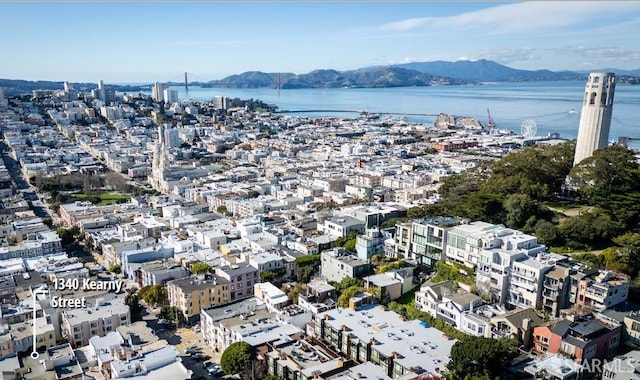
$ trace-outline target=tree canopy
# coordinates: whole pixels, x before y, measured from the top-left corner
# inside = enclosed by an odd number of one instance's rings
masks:
[[[211,267],[207,264],[202,262],[198,262],[198,263],[193,264],[191,268],[191,273],[195,274],[197,275],[206,273],[210,271]]]
[[[226,374],[236,374],[245,370],[248,361],[254,360],[256,356],[255,349],[246,342],[236,342],[227,347],[221,356],[220,365]]]
[[[574,167],[570,175],[578,187],[578,193],[579,199],[589,205],[598,207],[606,212],[613,220],[621,222],[627,227],[636,222],[640,211],[640,166],[633,152],[626,148],[618,145],[595,150],[592,156],[584,160]]]
[[[616,237],[629,231],[634,231],[640,218],[640,167],[633,152],[621,146],[612,146],[597,150],[589,157],[573,168],[574,142],[566,142],[558,145],[529,147],[511,153],[497,161],[481,163],[476,167],[463,173],[450,176],[443,183],[439,191],[441,215],[451,215],[498,224],[536,235],[541,243],[554,247],[566,247],[570,249],[601,249],[610,246]],[[562,191],[567,177],[576,189],[575,202],[567,202],[557,197]],[[414,209],[411,215],[422,215],[431,210]],[[565,213],[561,210],[565,204],[578,212]]]
[[[511,339],[495,339],[469,336],[458,341],[453,345],[450,356],[450,360],[447,366],[448,372],[446,378],[451,379],[481,378],[486,377],[493,379],[501,375],[502,367],[503,363],[517,355],[517,349],[518,341]]]
[[[147,304],[152,305],[165,304],[168,298],[167,291],[163,286],[159,285],[153,285],[151,286],[146,286],[139,290],[139,294],[140,298],[144,300]]]

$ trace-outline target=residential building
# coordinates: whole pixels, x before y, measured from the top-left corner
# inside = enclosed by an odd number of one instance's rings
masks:
[[[574,158],[574,166],[591,156],[595,150],[603,148],[608,145],[609,132],[612,115],[612,111],[615,88],[615,73],[590,73],[585,88],[585,93],[582,108]]]
[[[351,232],[364,232],[365,223],[359,220],[352,217],[346,216],[342,216],[344,217],[339,217],[325,220],[324,224],[318,224],[318,231],[336,237],[345,237]]]
[[[358,235],[356,238],[356,246],[355,246],[357,257],[364,261],[368,261],[373,255],[384,255],[384,242],[391,236],[380,229],[374,228],[373,229],[369,229],[362,235]]]
[[[412,254],[413,230],[413,224],[409,222],[404,222],[402,223],[396,223],[396,231],[394,237],[394,253],[395,257],[399,258],[403,258],[412,261],[417,261],[415,257]]]
[[[191,277],[178,280],[174,280],[167,283],[167,293],[169,304],[181,310],[186,319],[199,316],[201,309],[206,309],[213,306],[227,303],[231,300],[230,295],[230,282],[218,276],[215,275],[211,276],[203,276]]]
[[[602,380],[640,380],[640,351],[631,351],[623,355],[618,356],[604,364],[603,367]]]
[[[384,373],[391,378],[399,378],[412,373],[441,376],[448,362],[450,352],[455,340],[445,336],[439,331],[418,320],[406,321],[403,317],[376,304],[366,304],[354,309],[337,308],[315,315],[309,327],[314,337],[343,356],[358,363],[371,362],[381,367]]]
[[[61,315],[61,326],[62,336],[74,347],[80,347],[88,344],[89,340],[92,336],[103,336],[122,325],[127,325],[131,323],[131,318],[129,306],[124,303],[124,298],[109,296],[106,293],[104,297],[100,297],[94,300],[95,304],[90,304],[91,301],[87,300],[87,309],[68,309],[63,311]]]
[[[304,310],[306,310],[316,314],[336,307],[337,296],[335,288],[326,282],[318,280],[313,280],[307,284],[307,291],[303,294],[299,294],[298,301],[298,305]]]
[[[631,347],[640,347],[640,304],[629,301],[616,305],[611,308],[599,312],[609,318],[613,319],[622,324],[621,344]]]
[[[556,320],[534,328],[533,336],[534,350],[539,353],[562,354],[580,363],[594,359],[609,360],[617,354],[620,341],[622,328],[620,323],[599,313],[594,313],[583,316],[571,316],[571,319],[564,319]]]
[[[68,380],[80,380],[84,379],[84,372],[75,354],[72,344],[67,343],[49,348],[39,358],[40,365],[44,367],[45,373],[51,371],[51,375],[56,376],[52,378],[58,378]],[[44,373],[42,376],[46,376]]]
[[[485,249],[481,249],[476,275],[476,284],[479,294],[483,295],[492,301],[505,305],[508,299],[508,293],[513,267],[517,261],[525,261],[530,258],[538,258],[547,248],[543,245],[539,244],[534,236],[524,234],[519,231],[506,228],[495,231],[496,239],[492,241],[491,247]],[[561,261],[561,257],[557,256],[556,259]]]
[[[268,311],[263,303],[255,298],[250,298],[232,303],[202,310],[200,314],[200,324],[204,340],[207,345],[215,350],[222,352],[230,345],[237,342],[244,341],[257,348],[269,343],[300,334],[301,330],[295,326],[277,321],[277,314]]]
[[[230,301],[238,300],[253,296],[254,289],[254,285],[260,281],[258,269],[246,263],[240,263],[232,265],[226,265],[215,268],[215,275],[229,281],[229,291]]]
[[[604,271],[599,271],[597,275],[594,274],[588,277],[581,279],[579,283],[578,296],[575,303],[577,307],[587,307],[597,311],[601,311],[626,301],[629,293],[629,276],[621,273],[606,270]]]
[[[486,304],[463,312],[461,316],[461,323],[457,329],[469,335],[490,338],[492,335],[492,326],[491,319],[494,317],[506,314],[506,310],[498,305],[486,305]]]
[[[490,321],[492,326],[491,331],[491,338],[510,338],[518,340],[524,347],[525,349],[529,349],[533,343],[532,337],[534,333],[534,328],[542,324],[543,320],[532,307],[525,309],[516,309],[503,314],[492,317]]]
[[[184,278],[189,277],[190,273],[187,269],[177,262],[172,259],[155,261],[142,264],[136,272],[136,280],[140,288],[147,286],[160,285],[164,286],[167,282]]]
[[[291,303],[291,301],[285,293],[281,290],[269,282],[262,282],[254,285],[254,293],[255,297],[262,301],[266,306],[267,310],[271,312],[277,312],[281,310]]]
[[[544,275],[552,269],[557,261],[565,258],[555,254],[540,253],[535,256],[521,261],[513,261],[509,278],[509,287],[506,299],[507,304],[514,307],[527,308],[531,307],[537,310],[541,310],[542,302],[543,283],[545,278]]]
[[[415,294],[415,301],[414,305],[418,310],[426,312],[435,318],[437,314],[438,305],[442,302],[443,298],[455,294],[456,288],[454,284],[450,281],[446,281],[435,284],[427,280]]]
[[[410,242],[409,251],[404,248],[400,248],[405,257],[413,261],[427,270],[434,270],[436,262],[446,260],[445,249],[447,242],[447,232],[450,228],[460,224],[464,221],[460,218],[442,217],[437,217],[419,220],[412,223],[410,232],[405,232],[405,227],[399,227],[401,231],[397,230],[396,234],[401,232],[408,235],[395,238],[403,247],[408,236]]]
[[[324,251],[321,254],[321,275],[328,281],[334,281],[339,282],[345,278],[360,278],[370,273],[370,264],[347,251],[342,248],[334,248],[336,249]]]
[[[33,319],[26,320],[18,323],[9,324],[8,328],[11,338],[9,346],[12,346],[12,353],[16,354],[20,352],[32,351],[34,346],[33,340],[35,335],[36,339],[35,348],[38,350],[47,349],[56,345],[55,332],[55,328],[51,320],[51,316],[36,317],[36,327],[34,335],[34,323]],[[0,345],[0,352],[4,351]]]
[[[557,380],[579,380],[583,378],[583,366],[561,355],[548,355],[548,356],[535,360],[524,368],[525,373],[533,376],[534,379]]]
[[[283,340],[275,342],[269,346],[270,351],[266,353],[267,368],[269,373],[283,380],[308,379],[328,379],[335,375],[342,373],[356,363],[352,360],[345,360],[342,358],[334,358],[328,353],[323,350],[321,346],[315,345],[311,342],[301,339],[292,339],[287,341]]]
[[[564,265],[558,264],[552,269],[546,273],[545,273],[543,281],[542,302],[542,310],[551,317],[558,317],[560,313],[560,310],[567,308],[569,305],[569,291],[571,282],[570,278],[571,272],[571,268]]]
[[[445,256],[448,262],[460,264],[473,268],[477,267],[481,250],[494,247],[498,247],[500,244],[499,233],[505,230],[505,226],[491,224],[485,222],[478,221],[467,224],[464,224],[450,228],[447,234]]]
[[[170,104],[178,101],[178,91],[176,90],[172,90],[167,88],[163,90],[163,101],[168,104]]]
[[[474,294],[464,291],[460,291],[453,294],[443,296],[442,301],[438,304],[436,314],[437,318],[441,319],[458,329],[462,328],[462,322],[463,314],[468,311],[471,311],[475,308],[480,307],[484,303],[480,297]]]

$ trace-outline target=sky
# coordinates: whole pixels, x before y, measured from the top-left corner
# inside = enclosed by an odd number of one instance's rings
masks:
[[[316,69],[350,70],[370,66],[422,61],[444,60],[449,61],[487,59],[518,69],[585,70],[609,68],[639,69],[640,63],[640,2],[498,2],[259,2],[78,2],[0,3],[0,33],[3,53],[0,57],[0,78],[35,80],[66,80],[74,82],[95,82],[101,79],[108,83],[167,81],[180,81],[187,71],[191,81],[207,81],[249,71],[306,73]]]

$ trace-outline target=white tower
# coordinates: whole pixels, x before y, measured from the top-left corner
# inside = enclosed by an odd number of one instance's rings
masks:
[[[586,84],[583,105],[581,115],[574,159],[574,166],[592,155],[595,150],[606,147],[608,142],[615,88],[615,73],[591,73]]]

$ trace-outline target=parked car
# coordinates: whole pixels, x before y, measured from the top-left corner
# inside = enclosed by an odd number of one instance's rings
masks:
[[[213,376],[218,377],[224,376],[224,372],[220,366],[221,365],[211,362],[206,362],[205,364],[204,362],[204,367],[208,372],[209,374]]]
[[[195,360],[205,360],[209,358],[207,355],[199,352],[198,352],[191,354],[191,358],[192,358]]]

